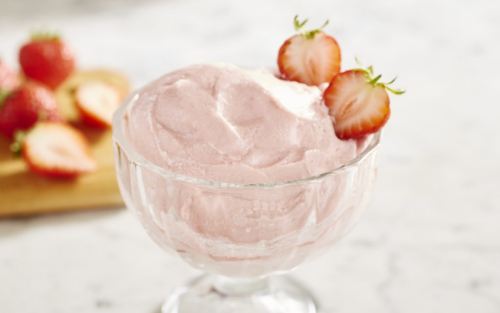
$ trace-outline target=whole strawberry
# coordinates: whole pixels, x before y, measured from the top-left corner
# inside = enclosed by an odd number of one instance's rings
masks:
[[[53,89],[60,85],[75,69],[75,57],[73,52],[69,46],[56,35],[43,33],[33,35],[30,42],[22,46],[19,55],[19,61],[25,75],[46,85]]]
[[[8,137],[12,138],[17,130],[25,130],[30,128],[40,119],[50,121],[64,121],[57,105],[56,100],[52,91],[43,85],[33,81],[28,81],[16,90],[5,97],[0,105],[0,131]]]
[[[340,72],[341,58],[341,54],[340,49],[335,39],[320,30],[327,25],[328,21],[319,29],[311,30],[303,30],[307,20],[299,23],[298,16],[295,16],[294,23],[295,29],[300,33],[286,40],[281,47],[278,54],[278,65],[281,75],[286,79],[295,81],[309,85],[313,85],[318,86],[323,83],[330,82],[333,77]]]
[[[18,86],[19,82],[19,78],[17,74],[4,62],[0,59],[0,90],[4,90],[9,91],[14,89]]]

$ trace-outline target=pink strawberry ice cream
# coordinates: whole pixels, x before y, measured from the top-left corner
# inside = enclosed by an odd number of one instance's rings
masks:
[[[191,66],[166,75],[142,89],[137,100],[130,111],[127,134],[133,147],[149,161],[172,172],[204,180],[233,183],[266,183],[292,181],[321,174],[340,166],[355,157],[357,150],[356,141],[341,141],[336,136],[326,107],[322,102],[322,92],[319,88],[281,80],[265,70],[247,71],[234,66],[206,64]]]
[[[115,117],[115,122],[123,117],[123,123],[116,123],[114,133],[124,132],[127,145],[121,146],[119,137],[116,148],[118,176],[121,190],[127,205],[135,210],[141,222],[155,241],[166,250],[174,251],[196,267],[229,276],[259,276],[292,269],[309,257],[333,244],[349,231],[360,216],[374,182],[376,153],[364,158],[363,163],[317,180],[265,187],[215,184],[177,177],[173,173],[212,182],[247,184],[284,182],[303,179],[330,171],[354,159],[362,148],[358,141],[341,141],[335,136],[332,121],[322,100],[322,92],[319,88],[281,80],[265,70],[248,71],[229,65],[204,64],[191,66],[166,75],[143,88]],[[137,161],[130,149],[161,169],[145,166],[143,160]]]

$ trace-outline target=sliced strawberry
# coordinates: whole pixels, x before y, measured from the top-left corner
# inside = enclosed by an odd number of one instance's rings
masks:
[[[117,89],[102,82],[96,81],[86,83],[79,86],[75,94],[75,101],[85,123],[92,126],[101,127],[111,127],[113,114],[119,106],[122,100],[122,97],[120,93]]]
[[[375,133],[383,127],[389,118],[390,114],[390,101],[386,89],[396,94],[401,94],[404,92],[391,89],[386,86],[392,82],[386,84],[377,82],[381,76],[372,79],[372,69],[370,66],[368,70],[360,69],[346,71],[335,76],[324,93],[324,100],[326,105],[329,109],[329,113],[333,120],[336,136],[341,139],[356,139],[368,134]]]
[[[318,86],[323,83],[330,82],[333,77],[340,72],[341,58],[341,52],[336,40],[319,29],[306,32],[303,28],[307,21],[300,23],[295,15],[294,23],[295,29],[301,33],[294,36],[285,41],[279,50],[278,59],[278,66],[281,73],[285,79],[297,81],[305,84]],[[322,28],[327,25],[328,21],[321,27]]]
[[[32,171],[38,174],[45,176],[59,178],[72,178],[84,173],[93,171],[96,167],[95,161],[91,155],[89,143],[82,133],[65,123],[49,122],[39,122],[28,132],[24,138],[21,146],[23,157]]]

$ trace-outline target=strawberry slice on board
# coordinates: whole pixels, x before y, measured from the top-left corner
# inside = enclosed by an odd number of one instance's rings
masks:
[[[83,122],[88,125],[101,128],[110,128],[112,125],[112,117],[114,113],[119,106],[122,100],[122,96],[116,88],[102,82],[96,81],[94,82],[88,82],[83,84],[78,87],[74,95],[76,104],[81,114]]]
[[[49,122],[39,122],[22,137],[21,150],[21,155],[27,163],[31,171],[37,174],[54,178],[73,178],[81,174],[91,172],[96,169],[96,163],[91,154],[89,143],[83,134],[76,129],[65,123]]]
[[[295,16],[294,21],[295,29],[300,33],[286,40],[281,47],[278,54],[278,65],[280,72],[285,79],[295,81],[309,85],[319,86],[320,84],[330,82],[333,77],[340,72],[341,60],[341,54],[339,46],[334,38],[324,33],[321,29],[327,25],[328,21],[319,29],[304,31],[304,27],[308,20],[299,23],[298,16]]]
[[[395,79],[388,83],[380,83],[381,74],[373,79],[373,69],[371,66],[366,69],[354,69],[343,72],[335,76],[323,94],[325,105],[329,108],[329,113],[332,118],[337,137],[344,140],[351,139],[357,139],[366,135],[374,133],[380,130],[386,123],[390,116],[390,100],[386,90],[398,95],[405,92],[392,89],[388,86],[393,83]]]

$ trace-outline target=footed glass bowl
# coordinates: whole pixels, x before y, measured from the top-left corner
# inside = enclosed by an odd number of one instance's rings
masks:
[[[207,274],[178,289],[163,303],[162,313],[184,312],[204,313],[269,313],[288,313],[317,312],[317,304],[311,295],[296,283],[282,274],[292,270],[305,261],[318,255],[336,243],[353,228],[368,203],[374,186],[377,169],[380,133],[367,138],[362,151],[358,156],[343,166],[321,175],[296,181],[267,184],[237,184],[199,180],[170,172],[149,162],[134,150],[127,140],[124,130],[129,108],[137,98],[137,94],[131,94],[114,115],[113,128],[115,163],[120,190],[127,207],[135,213],[150,236],[160,247],[179,256],[194,267],[204,270]]]

